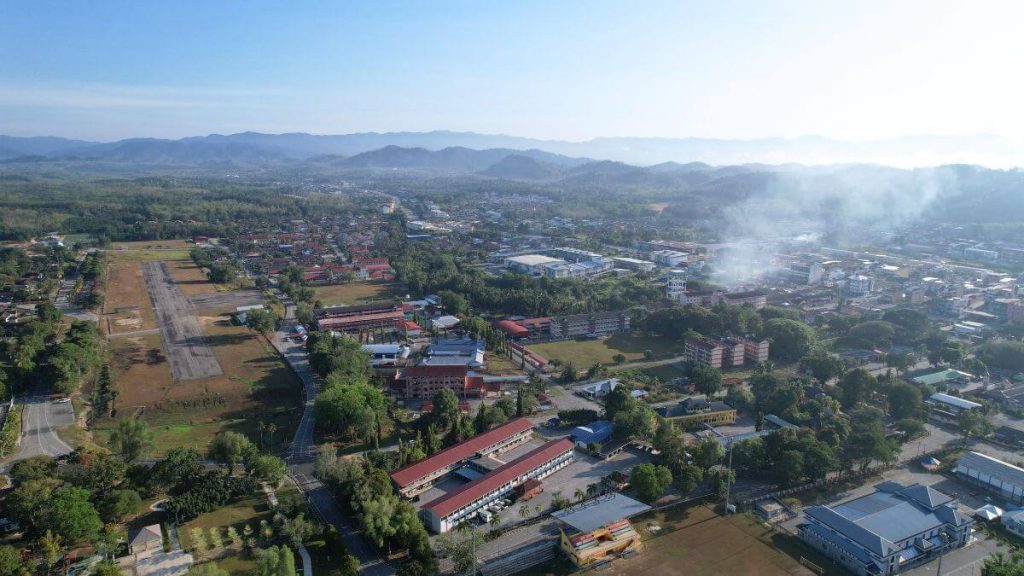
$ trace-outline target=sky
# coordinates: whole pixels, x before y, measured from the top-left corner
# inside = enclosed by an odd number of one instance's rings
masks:
[[[48,135],[107,141],[130,137],[176,137],[245,131],[330,133],[453,130],[570,140],[607,136],[751,138],[817,135],[849,140],[872,140],[914,135],[994,135],[1024,142],[1024,81],[1019,60],[1024,53],[1024,2],[902,1],[603,1],[298,1],[3,0],[0,4],[0,134],[23,136]]]

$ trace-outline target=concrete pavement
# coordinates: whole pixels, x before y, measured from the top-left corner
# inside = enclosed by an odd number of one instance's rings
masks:
[[[360,574],[368,576],[392,576],[395,570],[385,563],[383,558],[364,541],[360,534],[347,519],[329,491],[314,475],[315,462],[318,452],[315,442],[313,406],[319,387],[309,365],[308,356],[301,346],[288,337],[295,323],[294,316],[295,306],[285,295],[277,293],[286,309],[285,320],[273,337],[273,345],[286,360],[303,384],[304,396],[303,413],[285,459],[288,464],[289,474],[322,522],[334,525],[343,539],[347,548],[360,561]]]

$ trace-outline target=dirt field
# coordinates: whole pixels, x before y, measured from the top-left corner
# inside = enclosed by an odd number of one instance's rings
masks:
[[[234,290],[234,291],[210,293],[211,294],[198,294],[194,295],[189,298],[192,306],[196,309],[229,309],[233,311],[240,306],[245,306],[263,304],[264,300],[261,292],[257,290]]]
[[[186,240],[174,240],[155,240],[122,242],[114,242],[111,246],[111,250],[153,250],[184,249],[189,250],[196,245]]]
[[[111,261],[107,267],[107,279],[105,297],[100,328],[105,334],[120,334],[156,328],[154,318],[139,261]],[[120,312],[114,311],[120,308],[124,309]]]
[[[397,297],[404,297],[406,293],[400,284],[377,281],[354,281],[347,284],[314,287],[315,297],[325,305],[350,305],[379,300],[387,300]]]
[[[681,353],[681,344],[654,337],[634,336],[626,334],[617,334],[607,338],[592,340],[566,340],[530,345],[529,347],[548,361],[556,359],[564,363],[572,361],[577,369],[586,369],[596,363],[610,365],[614,363],[613,357],[618,354],[625,356],[628,363],[643,360],[645,350],[651,350],[655,359],[670,356],[677,352]]]
[[[142,267],[145,280],[154,309],[155,317],[163,339],[164,350],[168,357],[173,378],[178,381],[217,376],[223,373],[192,311],[192,306],[178,288],[170,273],[169,266],[163,262],[145,262]]]
[[[800,564],[797,560],[777,550],[765,541],[771,542],[769,532],[760,522],[743,515],[724,518],[705,506],[697,506],[686,509],[673,508],[668,511],[644,515],[634,520],[634,524],[644,537],[644,550],[634,558],[613,563],[607,573],[628,576],[650,574],[700,576],[722,576],[745,575],[769,576],[802,575],[813,576],[813,572]],[[651,525],[661,526],[661,530],[655,533],[650,530]]]

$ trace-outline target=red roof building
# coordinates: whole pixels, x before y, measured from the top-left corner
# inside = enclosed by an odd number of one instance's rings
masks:
[[[446,532],[471,517],[480,509],[505,496],[518,486],[532,479],[541,479],[568,465],[572,461],[574,454],[574,444],[570,439],[563,439],[551,441],[495,469],[489,473],[458,488],[429,503],[423,508],[422,513],[430,528],[437,533]]]
[[[495,325],[496,328],[504,332],[509,336],[513,338],[521,338],[529,336],[530,332],[528,329],[510,320],[500,320]]]
[[[485,384],[482,377],[471,373],[465,364],[458,365],[423,365],[406,367],[397,377],[401,382],[391,388],[401,391],[404,398],[412,398],[429,399],[442,389],[450,389],[462,398],[471,397],[482,397],[496,390]]]
[[[438,452],[429,457],[404,467],[391,473],[391,478],[403,496],[409,497],[430,487],[436,481],[447,475],[470,459],[500,453],[519,445],[529,439],[532,433],[532,424],[527,418],[516,418],[502,425]]]

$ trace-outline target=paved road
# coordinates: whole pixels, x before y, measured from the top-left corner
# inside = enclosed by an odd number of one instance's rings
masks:
[[[278,294],[286,308],[286,318],[281,327],[274,335],[273,344],[286,360],[303,383],[304,395],[304,410],[298,427],[286,457],[290,475],[322,521],[335,526],[350,551],[360,562],[360,574],[368,576],[391,576],[395,571],[367,544],[345,516],[326,487],[315,478],[314,472],[317,449],[314,439],[313,403],[319,388],[310,368],[307,355],[300,345],[293,342],[288,335],[294,323],[294,304],[282,294]]]
[[[18,403],[25,405],[22,417],[22,436],[19,452],[3,466],[3,473],[15,462],[39,455],[44,455],[56,457],[70,453],[73,449],[60,439],[56,430],[74,424],[74,413],[70,402],[58,404],[49,400],[45,395],[38,394],[26,398]]]
[[[172,374],[173,380],[187,380],[223,375],[222,368],[213,353],[194,314],[190,301],[181,293],[168,270],[165,262],[145,262],[143,266],[143,273]]]

